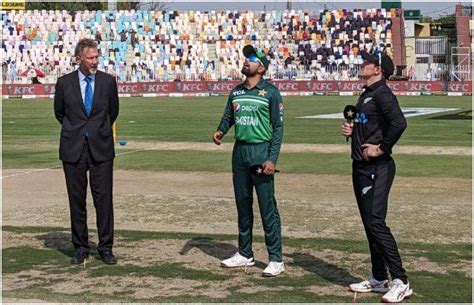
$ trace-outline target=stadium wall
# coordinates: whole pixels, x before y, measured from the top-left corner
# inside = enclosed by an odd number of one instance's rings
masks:
[[[204,96],[228,94],[241,81],[195,81],[193,82],[157,82],[135,83],[119,83],[118,86],[119,95],[123,97],[134,96],[152,97],[161,96]],[[359,95],[365,83],[357,81],[306,81],[277,80],[272,81],[279,89],[282,95]],[[468,95],[472,95],[472,83],[469,81],[460,82],[422,81],[388,81],[388,84],[396,95],[451,95],[455,96]],[[1,93],[3,98],[19,97],[21,98],[54,97],[55,84],[3,84]]]

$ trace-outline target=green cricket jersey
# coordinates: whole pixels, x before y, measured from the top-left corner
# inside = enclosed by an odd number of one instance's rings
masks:
[[[276,87],[262,79],[253,89],[247,89],[243,83],[234,88],[230,93],[226,107],[218,129],[225,134],[229,130],[232,125],[235,125],[235,140],[250,143],[257,143],[270,142],[270,152],[269,159],[276,164],[281,146],[283,134],[283,106],[281,94]]]

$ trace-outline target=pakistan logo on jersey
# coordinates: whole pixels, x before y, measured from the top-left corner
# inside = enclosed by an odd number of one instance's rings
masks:
[[[259,126],[259,121],[257,117],[246,116],[242,116],[237,118],[236,119],[236,123],[237,125],[250,126]]]

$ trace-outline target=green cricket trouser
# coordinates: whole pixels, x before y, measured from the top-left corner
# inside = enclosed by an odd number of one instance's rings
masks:
[[[280,216],[277,207],[277,203],[274,193],[274,175],[262,175],[258,176],[251,173],[250,166],[263,163],[267,160],[269,152],[269,143],[248,144],[243,142],[237,141],[234,146],[232,158],[233,180],[234,190],[238,214],[239,244],[239,253],[248,258],[253,257],[252,244],[253,212],[253,188],[255,185],[265,236],[265,241],[269,256],[269,261],[282,262],[281,227]]]

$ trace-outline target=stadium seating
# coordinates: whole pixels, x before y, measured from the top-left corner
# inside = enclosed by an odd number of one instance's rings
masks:
[[[271,62],[267,77],[275,79],[304,79],[349,80],[357,79],[358,70],[361,63],[360,50],[379,52],[383,49],[391,54],[391,19],[395,12],[383,9],[345,10],[338,9],[313,12],[297,10],[254,12],[250,11],[211,11],[207,12],[193,11],[182,12],[172,11],[80,11],[76,12],[60,11],[3,11],[1,19],[3,33],[2,37],[3,79],[6,83],[27,83],[30,79],[20,74],[33,66],[46,74],[41,82],[54,83],[58,77],[75,69],[74,48],[80,38],[90,38],[98,41],[101,52],[100,69],[117,76],[120,82],[166,81],[181,80],[216,80],[241,79],[240,66],[242,59],[241,48],[250,43],[263,49],[271,55]]]

